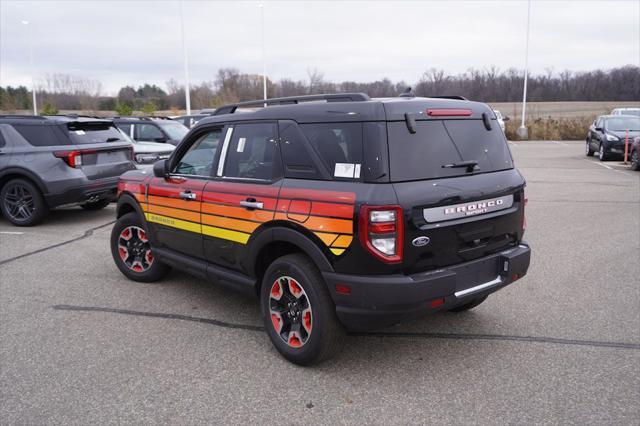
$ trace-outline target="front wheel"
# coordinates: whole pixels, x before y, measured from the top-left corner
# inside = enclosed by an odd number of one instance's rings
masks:
[[[300,254],[293,254],[278,258],[269,266],[264,276],[260,293],[262,317],[269,337],[276,348],[284,358],[297,365],[308,365],[318,363],[335,355],[341,350],[344,342],[345,332],[336,315],[335,307],[323,278],[315,265],[309,258]]]
[[[602,143],[600,143],[598,153],[598,157],[600,161],[606,161],[608,160],[608,156],[606,152]]]
[[[157,261],[154,255],[143,223],[136,213],[129,213],[119,218],[112,230],[111,237],[111,250],[114,261],[121,272],[128,278],[135,281],[144,282],[152,282],[160,280],[170,271],[170,267]]]

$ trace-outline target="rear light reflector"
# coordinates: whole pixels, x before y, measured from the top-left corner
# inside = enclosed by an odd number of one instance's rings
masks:
[[[438,117],[447,116],[471,116],[473,112],[469,109],[427,109],[427,115],[430,116]]]
[[[429,309],[430,308],[436,308],[441,306],[444,305],[445,301],[445,299],[443,298],[438,298],[440,299],[435,299],[428,302]]]
[[[92,154],[98,152],[95,150],[73,150],[71,151],[57,151],[53,153],[55,157],[63,159],[70,167],[75,168],[79,168],[82,164],[82,154]]]
[[[397,263],[402,261],[404,240],[403,217],[402,208],[399,206],[375,206],[363,205],[360,210],[359,221],[359,236],[362,246],[369,252],[377,258],[387,263]]]
[[[343,295],[350,295],[351,293],[351,289],[349,286],[341,284],[336,284],[335,287],[336,293]]]

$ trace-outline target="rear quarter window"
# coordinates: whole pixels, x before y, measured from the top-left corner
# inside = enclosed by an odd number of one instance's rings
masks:
[[[495,120],[491,130],[487,130],[481,120],[429,120],[416,122],[416,134],[411,134],[408,130],[405,122],[389,122],[387,126],[388,132],[391,181],[407,181],[471,175],[463,168],[447,168],[442,166],[458,162],[472,160],[478,162],[478,168],[472,173],[485,173],[513,168],[512,159],[505,140]]]
[[[63,132],[56,125],[42,124],[34,124],[30,125],[24,124],[12,124],[13,128],[32,146],[56,146],[70,143],[65,140]]]
[[[302,124],[300,127],[306,138],[322,160],[330,175],[335,179],[360,179],[362,172],[363,150],[362,123],[322,123],[320,124]]]

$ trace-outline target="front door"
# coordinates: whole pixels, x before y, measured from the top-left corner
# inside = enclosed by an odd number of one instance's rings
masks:
[[[262,224],[273,219],[279,191],[282,184],[282,171],[277,142],[277,131],[276,124],[271,122],[236,124],[227,128],[216,172],[216,178],[207,183],[203,197],[202,212],[202,230],[204,237],[205,258],[211,262],[231,269],[241,269],[240,262],[246,254],[246,244]]]
[[[185,140],[185,147],[181,146],[177,158],[173,161],[169,175],[165,178],[153,178],[149,184],[148,195],[148,208],[146,216],[150,229],[159,245],[190,256],[200,258],[204,257],[203,250],[201,216],[201,211],[203,191],[214,170],[214,165],[222,130],[218,128],[194,135],[189,140]]]

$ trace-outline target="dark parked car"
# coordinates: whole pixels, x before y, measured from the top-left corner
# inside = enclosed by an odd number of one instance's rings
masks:
[[[640,171],[640,136],[636,137],[631,147],[630,152],[631,169],[636,171]]]
[[[3,216],[18,227],[34,225],[43,220],[51,208],[63,205],[77,204],[88,210],[97,210],[106,206],[115,198],[119,175],[134,168],[131,143],[125,140],[111,121],[84,117],[0,116],[0,206]]]
[[[598,117],[590,127],[588,133],[586,140],[586,155],[591,156],[597,151],[600,161],[605,161],[611,158],[623,158],[625,147],[625,140],[628,134],[630,146],[636,136],[640,136],[640,117],[619,115],[606,115]]]
[[[169,143],[173,145],[178,145],[189,129],[181,123],[169,118],[159,117],[114,117],[113,120],[117,127],[136,141],[143,142]]]
[[[272,99],[266,102],[269,106],[238,115],[238,110],[263,104],[264,100],[224,106],[212,117],[201,120],[167,160],[155,163],[152,175],[132,171],[122,176],[119,187],[118,220],[112,231],[111,250],[116,266],[131,280],[146,282],[159,280],[173,267],[259,297],[265,329],[278,351],[293,363],[310,364],[332,356],[342,345],[345,329],[357,331],[378,328],[437,311],[465,311],[481,304],[492,293],[525,276],[530,263],[530,247],[522,240],[525,229],[525,180],[515,168],[504,136],[491,109],[485,104],[466,100],[406,97],[387,99],[370,99],[367,95],[355,93]]]
[[[179,116],[174,116],[170,118],[181,123],[187,127],[192,128],[196,123],[202,119],[210,116],[215,113],[215,109],[204,109],[198,113],[189,115]]]

